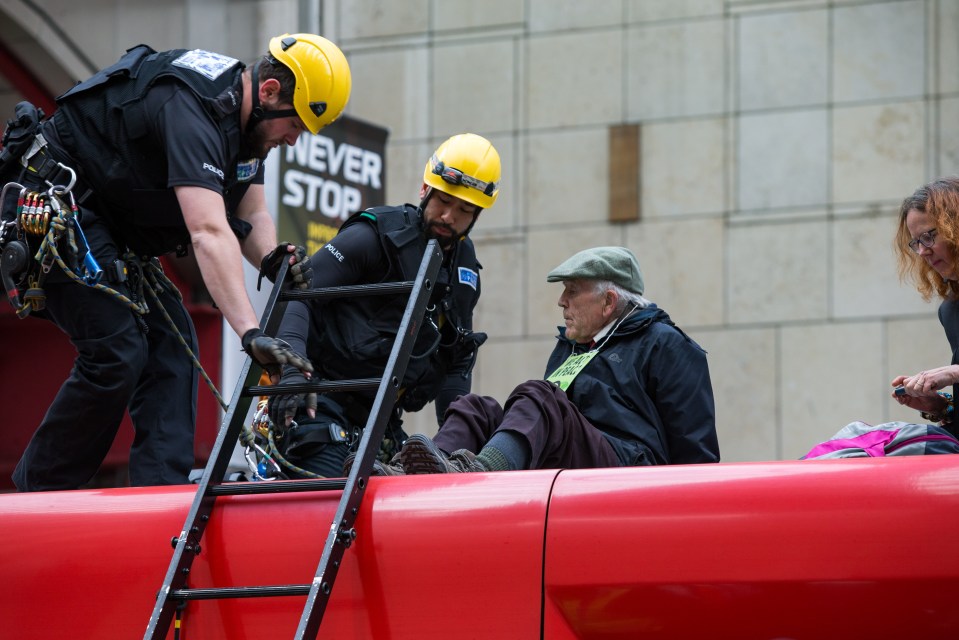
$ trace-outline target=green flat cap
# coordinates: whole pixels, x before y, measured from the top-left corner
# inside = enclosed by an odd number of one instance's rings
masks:
[[[547,282],[555,282],[576,279],[584,279],[610,281],[631,292],[642,295],[644,291],[644,279],[635,255],[626,247],[596,247],[581,251],[566,260],[547,275]]]

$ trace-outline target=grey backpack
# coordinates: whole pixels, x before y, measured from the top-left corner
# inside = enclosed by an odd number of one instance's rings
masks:
[[[871,425],[857,421],[847,425],[830,439],[817,445],[800,459],[813,459],[943,454],[959,453],[959,440],[943,428],[933,424],[918,424],[902,422],[891,422],[878,425]]]

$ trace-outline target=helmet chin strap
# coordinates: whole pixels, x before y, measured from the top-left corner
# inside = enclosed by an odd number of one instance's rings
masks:
[[[251,69],[251,103],[252,107],[245,129],[245,133],[249,134],[260,122],[266,120],[296,116],[297,114],[296,109],[272,110],[264,110],[260,103],[259,96],[259,88],[258,71],[262,60],[258,60]]]

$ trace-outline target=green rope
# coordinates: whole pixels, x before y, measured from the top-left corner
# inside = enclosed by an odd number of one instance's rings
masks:
[[[268,442],[267,455],[272,457],[285,467],[308,478],[319,479],[327,477],[304,469],[290,462],[280,453],[279,449],[274,440],[274,427],[271,425],[267,432]]]
[[[58,238],[65,230],[73,252],[77,250],[74,240],[72,228],[68,227],[65,212],[73,213],[69,207],[62,206],[57,216],[51,220],[50,228],[43,240],[35,258],[42,264],[49,254],[64,273],[74,281],[110,295],[139,315],[144,315],[150,311],[146,304],[135,302],[118,291],[99,283],[91,285],[83,281],[64,261],[57,248]],[[143,270],[143,276],[140,280],[139,287],[140,299],[144,288],[149,293],[176,336],[217,401],[224,410],[228,410],[228,405],[202,366],[197,357],[160,301],[155,288],[166,287],[182,302],[182,294],[163,272],[159,265],[151,261],[144,262],[132,254],[127,254],[124,259],[136,259]],[[31,294],[31,299],[42,299],[42,290],[38,285]],[[25,302],[17,312],[18,316],[30,306],[31,302]]]
[[[145,264],[148,274],[146,290],[151,296],[164,317],[173,329],[179,341],[192,361],[193,365],[200,374],[222,408],[228,411],[229,405],[225,401],[205,371],[195,354],[181,334],[167,311],[161,303],[155,288],[159,286],[157,281],[162,279],[162,285],[168,287],[177,298],[182,302],[182,294],[163,272],[158,265],[151,261]]]

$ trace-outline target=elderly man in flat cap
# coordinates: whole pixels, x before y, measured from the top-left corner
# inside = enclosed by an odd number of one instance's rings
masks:
[[[644,280],[634,253],[624,247],[598,247],[579,252],[548,273],[547,282],[563,282],[564,289],[558,300],[565,323],[546,368],[546,379],[526,381],[515,388],[502,408],[495,399],[470,393],[450,403],[440,430],[433,440],[422,434],[413,434],[390,464],[375,463],[374,474],[389,475],[551,468],[580,468],[718,462],[719,451],[715,426],[713,396],[705,352],[672,322],[665,312],[643,297]]]

